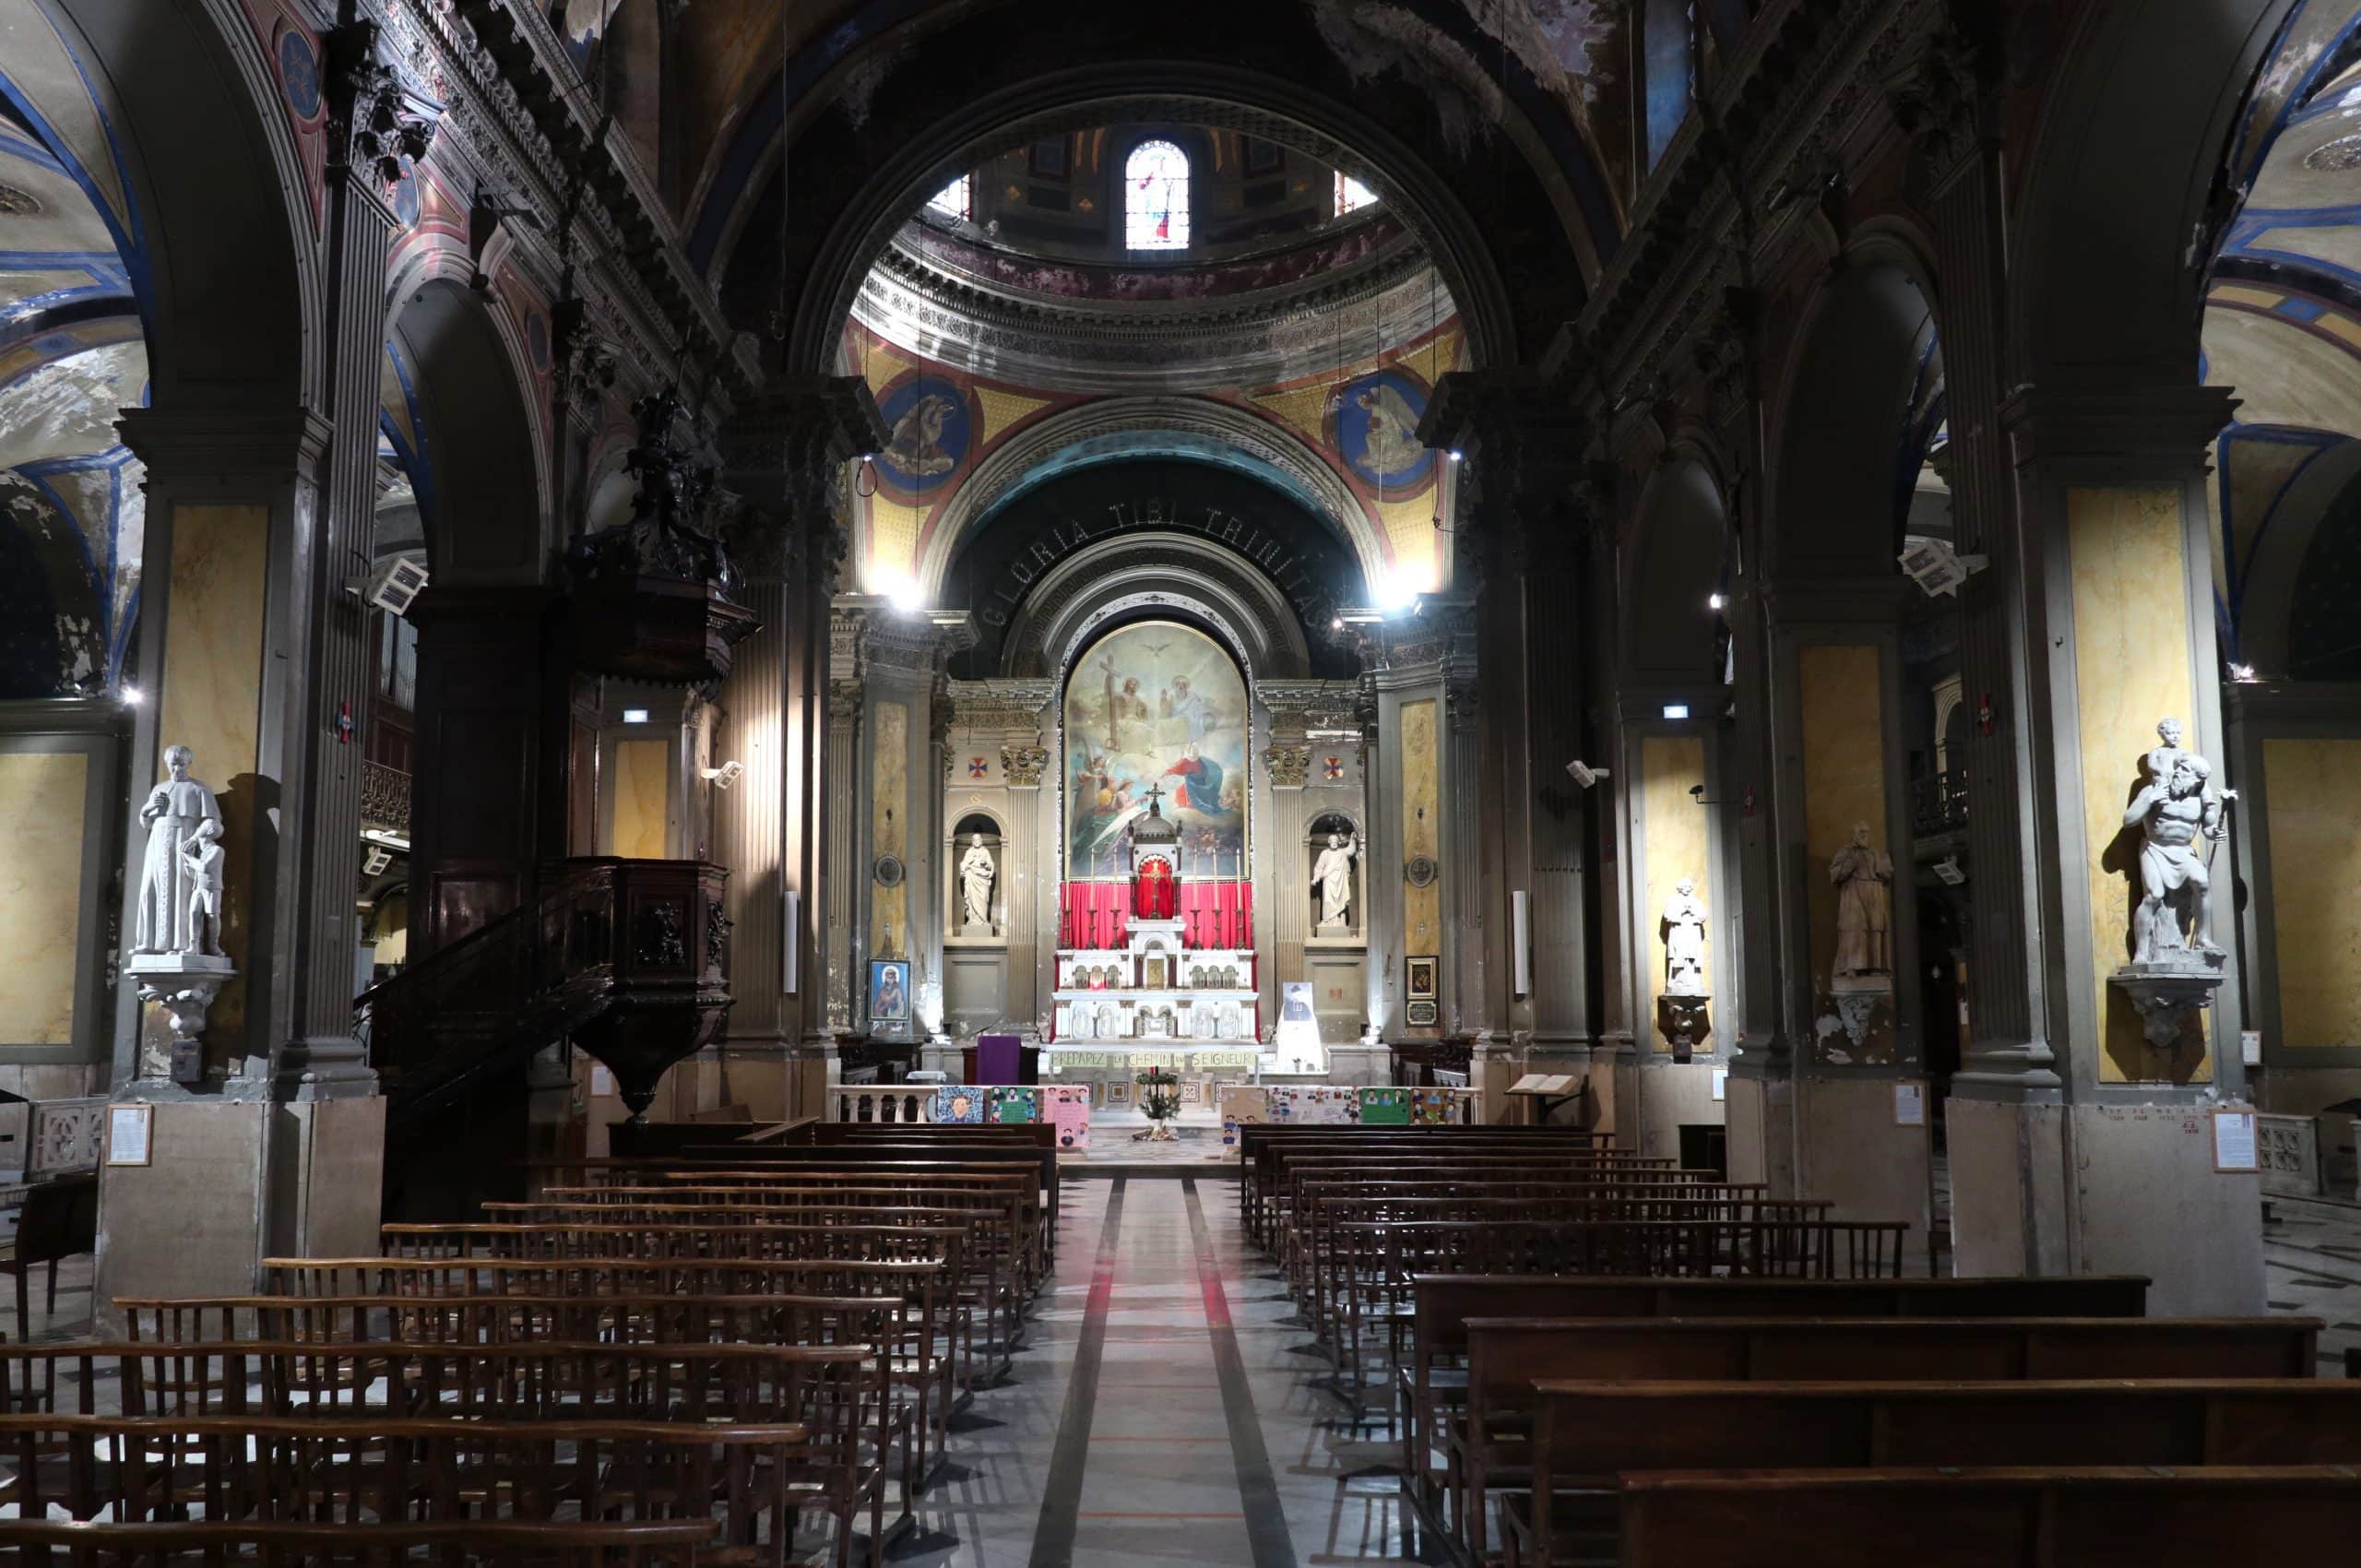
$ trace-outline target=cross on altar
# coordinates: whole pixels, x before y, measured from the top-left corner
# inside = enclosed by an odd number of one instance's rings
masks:
[[[1160,783],[1155,783],[1150,786],[1147,795],[1151,814],[1160,816],[1160,799],[1163,793]]]

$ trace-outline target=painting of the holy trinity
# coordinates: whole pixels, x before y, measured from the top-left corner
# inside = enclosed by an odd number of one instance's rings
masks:
[[[1244,683],[1237,664],[1218,644],[1191,627],[1149,621],[1121,627],[1093,645],[1076,659],[1069,675],[1064,705],[1068,876],[1078,879],[1127,875],[1125,829],[1148,809],[1150,789],[1161,787],[1160,812],[1179,828],[1182,876],[1242,876],[1245,853],[1249,712]]]

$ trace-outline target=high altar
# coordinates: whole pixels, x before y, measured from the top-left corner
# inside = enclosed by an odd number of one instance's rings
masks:
[[[1086,1044],[1095,1067],[1097,1053],[1145,1046],[1168,1052],[1181,1041],[1193,1048],[1254,1051],[1261,1038],[1255,956],[1252,947],[1214,944],[1245,921],[1226,917],[1219,909],[1194,918],[1180,911],[1177,827],[1161,814],[1161,786],[1150,787],[1147,814],[1131,823],[1132,878],[1118,945],[1067,946],[1057,952],[1052,1061]],[[1093,934],[1109,937],[1115,922],[1100,921]]]

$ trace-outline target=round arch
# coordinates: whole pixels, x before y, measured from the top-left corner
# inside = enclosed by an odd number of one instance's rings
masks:
[[[1150,533],[1121,536],[1084,548],[1042,576],[1012,624],[1003,652],[1003,674],[1041,677],[1061,673],[1080,647],[1127,617],[1159,610],[1184,611],[1199,619],[1230,650],[1252,680],[1309,678],[1312,657],[1292,608],[1275,586],[1218,544],[1182,534]]]
[[[2237,606],[2238,658],[2264,680],[2292,678],[2291,656],[2299,592],[2315,541],[2331,517],[2350,518],[2361,493],[2361,440],[2345,438],[2310,459],[2272,505],[2268,524],[2261,530],[2240,588]]]
[[[511,350],[482,300],[459,283],[437,277],[411,292],[396,310],[389,336],[394,373],[412,417],[412,447],[407,456],[424,525],[432,574],[445,583],[529,583],[539,580],[547,564],[549,539],[537,441]]]
[[[1711,469],[1693,453],[1676,446],[1639,498],[1634,536],[1626,556],[1622,596],[1624,682],[1629,687],[1713,688],[1720,684],[1718,641],[1721,618],[1711,598],[1725,589],[1729,525],[1720,486]]]
[[[1246,457],[1276,488],[1311,505],[1349,544],[1373,603],[1378,602],[1392,556],[1391,545],[1371,524],[1361,504],[1326,459],[1275,422],[1225,402],[1187,397],[1140,397],[1091,402],[1045,418],[996,448],[960,486],[930,533],[918,575],[920,592],[931,599],[939,595],[959,549],[995,512],[1054,473],[1072,471],[1082,461],[1120,461],[1157,454],[1159,441],[1212,444]]]
[[[2193,387],[2201,382],[2202,268],[2191,263],[2191,239],[2210,232],[2209,210],[2218,208],[2224,154],[2262,61],[2298,0],[2124,0],[2085,9],[2064,44],[2047,35],[2058,24],[2050,7],[2030,7],[2020,17],[2007,50],[2015,85],[2036,85],[2047,62],[2056,58],[2012,225],[2011,359],[2022,378],[2039,387]]]
[[[150,407],[159,411],[280,411],[322,405],[322,335],[305,329],[319,315],[320,282],[312,253],[311,179],[297,150],[276,75],[261,55],[246,17],[231,0],[131,5],[116,0],[6,0],[8,52],[0,61],[0,93],[82,184],[114,234],[135,296],[149,355]]]
[[[1589,282],[1619,233],[1619,211],[1596,157],[1562,109],[1516,65],[1496,81],[1472,22],[1454,22],[1468,37],[1435,35],[1427,48],[1359,35],[1352,20],[1282,14],[1230,0],[1184,12],[1063,1],[1015,29],[991,5],[864,30],[858,44],[789,63],[801,92],[789,114],[783,92],[744,118],[739,145],[719,161],[750,175],[767,165],[762,185],[717,180],[693,226],[693,251],[718,274],[730,268],[719,235],[736,227],[743,254],[744,220],[783,179],[798,211],[827,215],[826,223],[785,223],[777,275],[802,280],[785,358],[789,372],[825,372],[859,280],[896,226],[967,160],[1109,119],[1209,123],[1276,142],[1364,178],[1427,244],[1466,316],[1477,363],[1538,360],[1557,325],[1579,313]],[[858,113],[829,113],[857,95]]]
[[[1940,378],[1940,350],[1931,300],[1913,273],[1881,245],[1847,267],[1820,291],[1797,334],[1798,350],[1790,362],[1771,445],[1772,522],[1762,552],[1767,576],[1774,581],[1811,576],[1886,576],[1894,574],[1901,523],[1900,487],[1925,456],[1914,416],[1928,377]]]

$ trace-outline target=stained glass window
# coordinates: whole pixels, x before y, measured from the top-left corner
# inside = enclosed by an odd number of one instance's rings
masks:
[[[1127,248],[1133,250],[1182,249],[1190,243],[1189,161],[1183,150],[1169,141],[1149,139],[1133,148],[1125,163],[1125,226]]]
[[[971,175],[962,173],[931,198],[927,205],[930,212],[965,221],[971,218]]]
[[[1375,192],[1361,182],[1339,171],[1335,173],[1335,214],[1340,217],[1376,203],[1379,199]]]

